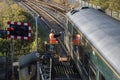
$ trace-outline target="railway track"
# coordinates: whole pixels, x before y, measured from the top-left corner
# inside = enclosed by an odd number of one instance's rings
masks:
[[[52,7],[49,5],[47,4],[49,3],[44,3],[41,1],[39,1],[35,2],[37,1],[32,1],[30,0],[30,2],[38,6],[50,15],[56,19],[59,23],[57,23],[61,26],[65,26],[66,24],[66,17],[64,13],[64,11],[59,11],[61,10],[57,8],[53,8],[56,6]]]
[[[70,65],[71,61],[63,62],[59,62],[53,61],[52,70],[52,72],[51,70],[53,77],[52,75],[52,80],[73,80],[77,79],[75,80],[80,80],[80,77],[78,72],[76,72],[77,70],[76,71],[73,69],[76,69],[76,67],[73,67],[71,66],[75,64]],[[57,31],[57,32],[64,31],[64,26],[61,26],[61,22],[60,24],[53,16],[48,13],[50,12],[48,12],[44,9],[42,9],[44,8],[38,5],[36,5],[32,2],[27,1],[27,2],[21,4],[24,4],[28,9],[29,7],[30,11],[34,11],[32,12],[43,17],[43,19],[47,25],[47,28],[50,29],[52,28],[53,29]],[[63,42],[64,40],[64,36],[61,36],[59,39],[60,44],[63,44],[58,48],[62,48],[59,53],[61,53],[66,54],[67,57],[67,50],[66,52],[65,48],[63,48],[64,46]],[[58,55],[63,55],[61,54],[60,54]],[[61,70],[62,72],[62,73],[60,72]]]
[[[51,74],[55,76],[52,76],[52,80],[81,80],[80,75],[79,77],[78,70],[77,70],[75,65],[73,62],[72,64],[70,60],[69,62],[61,62],[57,63],[57,64],[53,62],[53,66],[55,67],[52,67],[52,71],[54,72]]]
[[[55,32],[58,32],[63,31],[64,33],[64,26],[62,25],[53,17],[47,12],[43,10],[43,7],[42,9],[39,5],[39,7],[36,5],[30,2],[25,2],[26,6],[32,6],[32,8],[34,11],[35,13],[35,10],[37,14],[42,15],[43,19],[44,17],[44,22],[46,23],[49,30],[52,28],[53,29],[57,31]],[[64,46],[61,46],[65,48],[63,43],[64,41],[64,36],[62,36],[59,38],[58,39],[61,45],[62,43],[62,45]],[[63,51],[62,49],[60,53],[63,53],[63,55],[66,50],[63,49]]]
[[[57,21],[58,20],[49,14],[51,13],[45,10],[47,8],[44,8],[40,6],[30,2],[25,2],[26,5],[31,6],[33,7],[30,7],[40,15],[42,15],[42,17],[47,21],[45,22],[49,23],[49,26],[54,29],[58,28],[57,29],[59,28],[60,31],[61,29],[64,30],[64,27]],[[55,25],[56,27],[54,27]],[[59,19],[60,19],[60,18],[59,17]],[[51,22],[52,22],[52,23],[51,24]],[[54,25],[54,23],[55,23],[55,24]],[[56,25],[56,23],[57,23],[57,24]],[[58,26],[59,27],[57,27],[57,26]]]
[[[70,8],[64,5],[56,3],[52,1],[48,1],[46,2],[38,0],[39,1],[34,1],[35,2],[47,5],[54,8],[59,11],[63,13],[66,13]],[[33,1],[33,0],[32,0],[32,1]]]

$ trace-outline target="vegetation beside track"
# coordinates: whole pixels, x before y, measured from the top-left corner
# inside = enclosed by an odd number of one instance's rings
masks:
[[[17,4],[15,3],[11,0],[7,0],[9,2],[6,2],[6,0],[5,1],[3,0],[4,1],[0,1],[0,30],[6,30],[7,23],[8,21],[21,22],[27,22],[32,24],[32,36],[30,41],[24,40],[15,40],[15,54],[17,57],[31,52],[35,50],[36,46],[35,39],[35,21],[31,14],[28,12],[23,8]],[[10,49],[11,39],[1,39],[0,37],[0,56],[4,56],[6,52],[10,54]],[[38,51],[43,51],[43,47],[42,45],[44,41],[45,40],[47,39],[47,35],[40,27],[39,25],[38,28]]]

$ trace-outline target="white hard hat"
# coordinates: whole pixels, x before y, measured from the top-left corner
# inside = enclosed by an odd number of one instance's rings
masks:
[[[50,32],[55,33],[55,30],[53,29],[52,28]]]

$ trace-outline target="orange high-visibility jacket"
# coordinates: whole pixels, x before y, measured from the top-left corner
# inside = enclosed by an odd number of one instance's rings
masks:
[[[56,44],[57,41],[55,37],[54,39],[54,35],[56,34],[53,33],[51,33],[49,34],[50,44]]]
[[[80,34],[76,34],[75,37],[74,41],[73,39],[73,44],[75,45],[79,45],[80,41]]]

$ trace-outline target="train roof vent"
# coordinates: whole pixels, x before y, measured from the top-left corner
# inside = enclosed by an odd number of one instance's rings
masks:
[[[89,7],[81,7],[81,9],[89,9]]]
[[[76,14],[74,13],[79,12],[79,10],[76,10],[74,9],[70,11],[71,15]]]
[[[105,13],[105,11],[101,9],[96,9],[99,11]]]

